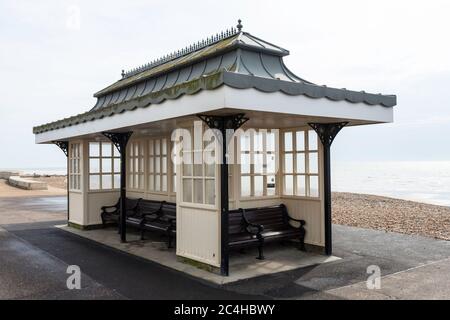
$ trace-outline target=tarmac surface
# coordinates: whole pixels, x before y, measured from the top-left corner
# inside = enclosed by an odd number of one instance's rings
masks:
[[[221,299],[450,299],[450,242],[442,240],[335,225],[333,229],[334,255],[343,258],[338,261],[260,277],[221,286],[213,285],[154,263],[102,245],[58,229],[53,226],[65,223],[66,205],[64,197],[34,197],[30,198],[0,198],[0,299]],[[78,265],[81,271],[81,290],[69,290],[65,284],[69,275],[66,268],[70,265]],[[366,281],[370,275],[366,272],[369,266],[378,266],[381,273],[381,288],[373,290],[367,288]]]

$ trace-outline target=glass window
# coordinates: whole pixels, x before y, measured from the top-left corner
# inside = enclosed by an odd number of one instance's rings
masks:
[[[69,147],[69,174],[68,178],[69,180],[69,190],[81,190],[81,166],[80,168],[81,160],[81,150],[80,152],[81,145],[78,143],[71,143]]]
[[[114,151],[116,148],[111,142],[89,142],[89,190],[105,190],[118,189],[120,186],[120,154]]]
[[[144,141],[130,141],[128,144],[128,177],[127,184],[129,189],[143,190],[145,182],[144,180],[145,175],[144,170],[145,169],[144,164]]]
[[[312,130],[296,130],[283,133],[285,149],[283,155],[283,187],[283,191],[285,195],[293,195],[307,197],[319,197],[319,168],[318,145],[318,138],[316,133]]]
[[[276,144],[278,135],[274,131],[261,130],[259,131],[247,131],[240,136],[240,148],[238,148],[240,162],[241,188],[241,197],[246,197],[257,196],[259,197],[276,195],[276,182],[275,175],[277,171],[277,165]]]

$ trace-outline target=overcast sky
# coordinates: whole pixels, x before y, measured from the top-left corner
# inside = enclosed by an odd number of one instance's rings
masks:
[[[65,158],[60,150],[51,145],[35,145],[31,127],[89,110],[96,103],[92,93],[119,79],[121,70],[135,67],[227,28],[235,25],[238,18],[242,18],[245,31],[290,50],[291,55],[285,58],[287,66],[298,75],[318,84],[377,93],[396,94],[399,102],[395,109],[395,123],[344,129],[333,145],[333,156],[336,161],[399,160],[450,160],[450,42],[447,37],[450,27],[450,1],[383,1],[379,0],[303,1],[194,1],[48,1],[0,0],[0,144],[0,168],[28,168],[65,166]],[[79,23],[75,18],[79,14]]]

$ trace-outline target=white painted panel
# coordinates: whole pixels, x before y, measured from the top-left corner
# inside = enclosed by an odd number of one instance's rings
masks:
[[[302,219],[306,221],[305,230],[306,228],[306,233],[305,242],[309,244],[320,246],[324,246],[324,216],[322,212],[323,205],[322,201],[302,199],[290,198],[283,198],[282,201],[286,206],[288,210],[290,216],[296,219]]]
[[[83,193],[79,192],[69,192],[69,222],[71,222],[79,225],[83,225],[85,221],[84,216],[84,197]]]
[[[220,266],[220,219],[218,210],[183,206],[177,205],[177,255],[195,260],[218,267]]]
[[[91,193],[93,192],[87,194],[87,217],[85,225],[94,225],[102,223],[101,218],[101,214],[100,216],[102,206],[113,205],[116,203],[119,197],[119,191],[109,191],[107,192],[99,192]]]

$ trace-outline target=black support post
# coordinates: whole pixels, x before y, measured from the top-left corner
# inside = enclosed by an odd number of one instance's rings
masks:
[[[126,242],[126,147],[132,132],[117,133],[111,132],[103,132],[103,135],[109,139],[110,139],[120,153],[120,165],[121,169],[120,178],[120,213],[119,230],[121,237],[121,242]]]
[[[221,177],[221,274],[225,276],[229,276],[229,251],[228,244],[229,206],[228,163],[228,152],[227,147],[228,141],[228,137],[231,137],[234,132],[246,122],[248,121],[244,114],[236,114],[238,115],[224,116],[197,115],[210,129],[218,129],[220,132],[219,142],[222,147]]]
[[[341,129],[349,123],[347,122],[342,122],[338,123],[308,123],[316,132],[324,148],[323,152],[324,164],[324,201],[325,223],[325,255],[332,255],[332,219],[331,196],[331,174],[330,151],[333,140]]]
[[[69,159],[69,142],[67,141],[54,141],[53,143],[59,147],[64,153],[66,155],[67,167],[67,179],[66,177],[67,183],[67,187],[66,185],[67,191],[67,221],[69,224],[69,218],[70,218],[69,214],[69,210],[70,206],[69,207],[70,202],[69,195],[69,178],[70,180],[69,173],[69,164],[70,166]]]

